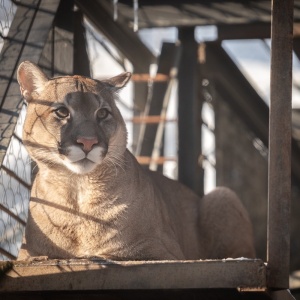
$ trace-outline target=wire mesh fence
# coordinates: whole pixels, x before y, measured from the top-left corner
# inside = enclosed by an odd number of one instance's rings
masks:
[[[16,111],[21,109],[15,129],[12,132],[11,127],[15,125],[12,119],[16,118],[16,114],[11,115],[3,110],[0,111],[2,115],[0,136],[0,140],[5,139],[10,139],[9,146],[5,149],[0,149],[6,152],[0,168],[0,260],[12,259],[16,258],[21,244],[27,217],[31,179],[31,170],[29,157],[21,141],[22,124],[24,120],[26,109],[25,105],[22,104],[20,95],[20,101]],[[16,11],[16,5],[19,1],[0,0],[0,52],[8,35],[10,26]],[[10,137],[10,132],[14,133]]]
[[[17,4],[17,1],[5,0],[0,0],[0,52],[2,48],[4,41],[7,36],[11,23],[16,11],[16,5],[13,3],[16,2]]]
[[[31,166],[30,159],[21,141],[21,136],[22,126],[26,111],[26,106],[23,104],[15,130],[9,145],[0,170],[0,260],[12,259],[17,257],[20,246],[22,242],[22,238],[27,218],[28,208],[30,194],[31,176]]]

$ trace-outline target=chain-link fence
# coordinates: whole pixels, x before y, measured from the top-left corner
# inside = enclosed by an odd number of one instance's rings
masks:
[[[13,135],[2,164],[0,171],[0,259],[4,260],[10,258],[14,258],[17,256],[22,240],[24,229],[26,223],[30,193],[31,175],[31,165],[29,157],[21,141],[21,132],[26,110],[24,105],[22,109]]]
[[[7,36],[10,26],[16,10],[16,6],[13,2],[15,1],[5,0],[0,0],[0,52],[3,46],[4,40]]]
[[[0,260],[4,260],[16,258],[21,244],[27,217],[29,198],[31,179],[31,170],[29,157],[21,141],[22,126],[25,115],[25,105],[22,106],[15,129],[12,136],[9,136],[14,122],[10,122],[17,116],[15,115],[10,116],[11,112],[1,109],[1,124],[0,140],[11,138],[9,145],[6,149],[0,149],[6,152],[1,165],[0,172]],[[16,7],[17,1],[1,0],[0,3],[0,52],[4,44],[11,24],[16,11]],[[1,99],[1,107],[5,99]],[[19,109],[16,106],[16,111]]]

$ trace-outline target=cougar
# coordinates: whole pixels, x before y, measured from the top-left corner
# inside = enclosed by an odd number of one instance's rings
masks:
[[[32,187],[29,213],[25,233],[26,243],[19,255],[19,259],[36,256],[46,256],[50,258],[75,258],[92,256],[115,260],[180,260],[213,259],[232,257],[255,257],[252,228],[247,212],[234,192],[227,188],[220,187],[201,198],[185,186],[162,175],[142,168],[127,148],[127,133],[124,121],[116,105],[118,90],[124,87],[132,75],[127,72],[106,80],[100,81],[80,76],[66,76],[49,79],[38,66],[26,60],[19,66],[17,76],[21,92],[28,105],[23,132],[23,142],[29,154],[38,166],[38,171]]]

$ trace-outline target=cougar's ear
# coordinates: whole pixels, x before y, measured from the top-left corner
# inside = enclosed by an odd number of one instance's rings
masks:
[[[125,72],[109,79],[102,81],[108,83],[109,85],[117,90],[123,88],[127,83],[130,79],[131,77],[131,73],[129,72]]]
[[[47,76],[43,73],[39,67],[33,63],[29,61],[23,61],[19,66],[17,72],[17,79],[20,86],[21,93],[24,98],[29,102],[32,98],[32,93],[41,91],[48,80]]]

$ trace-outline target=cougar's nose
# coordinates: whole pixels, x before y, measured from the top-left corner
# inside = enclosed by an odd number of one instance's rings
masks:
[[[83,151],[86,153],[90,152],[92,149],[93,145],[98,144],[98,139],[95,137],[78,137],[77,139],[77,143],[83,145]]]

